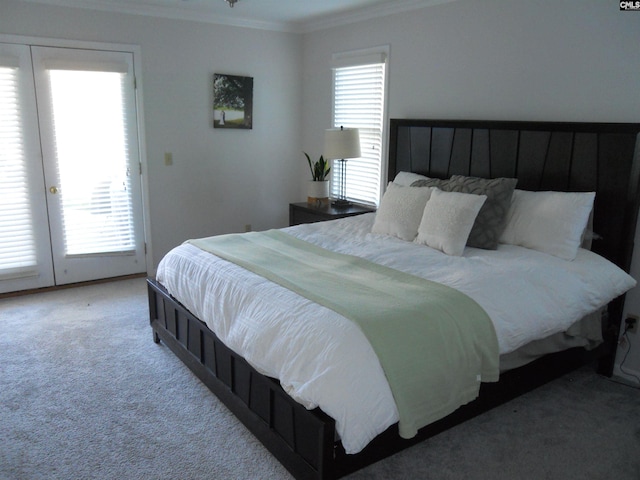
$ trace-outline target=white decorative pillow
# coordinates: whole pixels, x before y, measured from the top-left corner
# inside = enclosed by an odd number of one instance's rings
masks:
[[[415,242],[440,250],[449,255],[461,256],[476,218],[480,209],[487,199],[487,195],[479,195],[456,192],[445,192],[435,188],[426,204]]]
[[[506,226],[500,239],[500,243],[518,245],[544,252],[568,260],[575,259],[579,247],[592,210],[595,196],[595,192],[555,192],[551,191],[537,192],[515,190],[512,199],[511,205],[506,217]]]
[[[402,186],[410,186],[414,181],[421,180],[429,178],[428,177],[418,174],[410,172],[402,171],[397,173],[396,177],[394,178],[393,183]]]
[[[377,210],[372,233],[392,235],[407,241],[413,241],[416,236],[426,203],[430,196],[433,189],[428,187],[419,188],[407,186],[400,186],[392,182],[387,187],[386,191]]]

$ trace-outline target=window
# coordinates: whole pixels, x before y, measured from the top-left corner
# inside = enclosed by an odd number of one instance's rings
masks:
[[[8,278],[20,272],[28,276],[37,263],[37,253],[34,238],[34,230],[29,193],[27,182],[28,176],[24,143],[23,123],[21,119],[19,69],[18,65],[12,65],[8,58],[0,58],[0,110],[0,171],[0,276]]]
[[[349,200],[359,203],[378,206],[380,200],[383,158],[384,119],[385,105],[387,47],[369,50],[335,55],[333,59],[333,127],[359,128],[362,157],[357,159],[350,159],[343,164],[335,161],[332,167],[332,196],[337,196],[341,186],[341,164],[346,166],[346,195]]]
[[[127,74],[116,71],[109,71],[103,66],[103,71],[59,70],[47,70],[50,83],[53,127],[57,162],[57,183],[61,188],[60,195],[63,233],[66,256],[113,252],[127,253],[135,250],[135,237],[133,217],[133,204],[130,169],[131,162],[127,148],[127,118],[125,105]]]

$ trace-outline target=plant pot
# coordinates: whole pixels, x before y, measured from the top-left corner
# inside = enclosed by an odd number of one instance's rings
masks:
[[[307,201],[309,204],[313,204],[320,205],[329,203],[329,181],[327,180],[325,181],[309,181],[307,191],[308,189],[308,196]]]

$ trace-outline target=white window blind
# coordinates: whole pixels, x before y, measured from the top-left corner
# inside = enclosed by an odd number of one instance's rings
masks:
[[[132,253],[135,249],[134,227],[132,217],[132,204],[126,131],[126,117],[124,107],[124,83],[128,77],[124,72],[61,70],[48,70],[50,84],[58,173],[62,206],[65,249],[67,255],[83,255],[105,253]]]
[[[0,127],[0,188],[0,278],[28,275],[36,267],[37,256],[28,188],[23,126],[21,119],[19,88],[19,68],[9,59],[0,57]]]
[[[342,59],[338,62],[341,66],[334,68],[334,84],[333,127],[359,128],[362,158],[350,159],[344,163],[346,170],[346,195],[349,200],[365,204],[377,206],[379,202],[382,165],[386,62],[384,55],[378,54]],[[341,162],[334,162],[332,169],[332,195],[337,196],[340,191]]]

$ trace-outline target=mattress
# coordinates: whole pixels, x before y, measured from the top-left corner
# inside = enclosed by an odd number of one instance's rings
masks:
[[[397,410],[380,364],[363,334],[356,325],[332,311],[190,244],[183,244],[170,251],[158,266],[157,279],[169,293],[205,323],[227,346],[243,356],[259,372],[278,379],[287,393],[308,408],[319,407],[336,420],[336,429],[347,453],[356,453],[398,420]],[[451,257],[425,246],[371,233],[375,213],[337,220],[291,227],[282,230],[299,238],[336,252],[360,256],[374,262],[453,287],[468,295],[484,308],[494,324],[501,354],[508,354],[527,344],[565,331],[580,319],[597,310],[636,284],[632,278],[607,260],[582,248],[574,261],[569,262],[543,253],[512,245],[501,245],[494,251],[466,248],[463,257]]]

